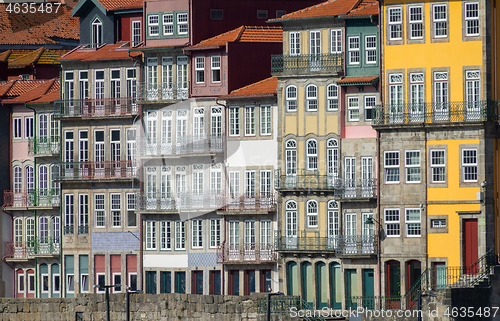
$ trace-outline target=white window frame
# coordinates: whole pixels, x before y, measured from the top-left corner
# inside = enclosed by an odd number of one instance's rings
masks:
[[[446,228],[447,226],[447,220],[445,219],[430,219],[431,226],[429,227],[434,228]],[[444,224],[440,224],[443,223],[444,221]]]
[[[112,292],[114,293],[118,293],[122,292],[122,288],[123,284],[121,284],[122,282],[122,277],[121,272],[114,272],[116,273],[112,273],[112,276],[113,284],[116,285],[116,276],[118,276],[120,277],[120,281],[119,285],[121,286],[116,286],[112,288]]]
[[[465,32],[465,36],[480,36],[480,9],[479,2],[465,2],[464,5]],[[470,32],[471,29],[477,29],[477,32]],[[470,9],[468,8],[473,7]]]
[[[430,181],[433,183],[445,183],[446,181],[446,150],[444,149],[432,149],[429,151],[430,165],[431,169],[430,174]],[[439,162],[435,162],[435,159],[440,161],[441,157],[439,155],[435,155],[435,153],[442,153],[442,159],[443,163]],[[443,180],[435,180],[435,176],[437,176],[441,177],[442,174]],[[436,175],[435,173],[436,170]]]
[[[80,70],[79,73],[79,99],[88,99],[89,97],[89,71],[87,70]]]
[[[357,121],[361,120],[360,119],[359,115],[360,115],[359,101],[359,97],[348,97],[348,118],[347,120],[352,122]]]
[[[199,219],[193,219],[192,221],[191,219],[192,233],[192,248],[196,249],[200,249],[203,248],[203,220]]]
[[[219,55],[217,56],[211,56],[211,82],[214,83],[220,83],[221,81],[221,56]],[[217,78],[219,79],[217,81],[216,77]],[[218,73],[218,77],[215,76],[217,76]]]
[[[62,291],[60,291],[61,287],[60,280],[60,274],[57,273],[52,275],[52,282],[51,286],[52,288],[52,293],[57,294],[58,294]],[[56,284],[58,284],[58,286],[59,290],[56,290]],[[56,278],[59,278],[59,282],[56,282]]]
[[[22,139],[22,118],[20,117],[14,117],[13,120],[13,138],[16,139]]]
[[[94,280],[96,285],[99,285],[99,276],[104,276],[104,283],[106,283],[106,274],[101,272],[95,274],[95,280]],[[105,293],[105,289],[98,286],[96,288],[96,293]]]
[[[111,220],[110,224],[112,228],[120,228],[122,225],[122,220],[121,213],[122,215],[121,206],[121,194],[119,193],[111,193],[109,194],[110,200],[110,214]]]
[[[472,149],[468,148],[470,149],[462,149],[462,178],[463,182],[477,182],[478,180],[478,156],[477,149]],[[467,176],[472,176],[470,175],[475,176],[475,179],[466,179]],[[472,152],[475,154],[473,156],[469,155],[466,155],[466,153]],[[466,169],[470,169],[471,173],[466,173]],[[469,161],[468,158],[473,158],[473,161]]]
[[[172,13],[162,14],[163,35],[166,36],[172,36],[174,33],[174,17]]]
[[[306,143],[306,151],[307,169],[310,170],[317,170],[318,168],[318,142],[314,139],[308,139]]]
[[[175,237],[175,250],[185,250],[186,248],[186,221],[182,221],[176,220],[175,223],[175,231],[174,229]]]
[[[95,194],[94,195],[94,203],[95,227],[98,228],[104,228],[106,225],[106,220],[105,199],[105,194],[103,193],[97,193]],[[100,217],[97,215],[102,215],[102,223]]]
[[[196,56],[198,57],[194,57],[195,73],[195,80],[197,84],[200,84],[205,83],[205,57],[203,56]]]
[[[388,9],[388,28],[389,28],[388,32],[389,40],[393,41],[396,40],[402,40],[403,31],[402,20],[402,7],[392,7]],[[397,13],[399,10],[399,16]]]
[[[300,42],[301,36],[300,32],[289,32],[289,55],[292,56],[297,56],[301,54],[301,46]]]
[[[90,287],[89,280],[90,282],[89,274],[87,273],[82,273],[80,276],[80,293],[89,293],[90,289]],[[84,290],[83,286],[84,282],[84,277],[86,277],[87,283],[87,290]]]
[[[423,32],[424,34],[423,27],[423,6],[409,6],[408,12],[409,28],[410,28],[409,33],[409,38],[413,40],[418,40],[423,39]]]
[[[297,87],[293,85],[288,85],[285,90],[286,102],[286,111],[289,112],[296,112],[297,110]]]
[[[311,200],[307,201],[307,227],[310,228],[314,228],[318,227],[319,222],[318,221],[318,202],[314,200]]]
[[[221,242],[222,231],[221,228],[221,219],[210,219],[210,243],[209,247],[212,248],[217,248],[220,246]]]
[[[176,17],[177,27],[177,34],[180,35],[187,35],[189,31],[188,22],[188,14],[186,13],[177,13]]]
[[[333,29],[330,31],[331,37],[331,45],[330,52],[333,54],[341,54],[342,52],[342,29]]]
[[[35,273],[27,273],[27,279],[26,277],[27,283],[27,292],[30,293],[35,293],[36,286],[35,281],[36,283]],[[31,282],[31,278],[32,280],[34,282]]]
[[[156,250],[157,248],[157,239],[156,241],[157,235],[157,221],[151,220],[147,220],[146,223],[146,230],[145,245],[145,249],[148,250]]]
[[[17,276],[17,293],[22,293],[24,294],[26,290],[26,282],[25,273],[23,270],[23,273],[18,273]]]
[[[433,4],[432,7],[432,13],[433,33],[433,37],[436,38],[444,38],[448,37],[448,24],[447,20],[448,14],[448,6],[445,4]],[[443,13],[443,12],[437,12],[435,11],[439,8],[444,8],[444,13],[444,18],[442,17],[437,18],[437,15],[442,15]],[[438,30],[444,30],[443,34],[438,34]]]
[[[339,91],[339,87],[335,84],[331,84],[329,85],[328,85],[326,90],[327,92],[327,110],[330,111],[334,111],[338,110],[339,100],[338,101]]]
[[[405,179],[406,183],[420,183],[421,181],[420,159],[420,151],[418,150],[405,150]],[[412,160],[415,157],[419,158],[418,159],[418,163],[413,165]],[[413,180],[413,175],[417,176],[417,171],[418,173],[418,180]]]
[[[171,221],[169,220],[164,220],[160,221],[160,250],[171,250],[172,244],[172,236]]]
[[[41,273],[40,283],[40,287],[41,293],[49,293],[51,288],[50,285],[50,281],[49,283],[50,278],[48,273],[43,273],[42,275]],[[44,278],[48,279],[47,280],[47,288],[45,291],[44,286]]]
[[[400,182],[400,170],[399,151],[385,151],[384,154],[384,179],[386,184],[395,184]],[[388,164],[388,161],[392,161],[390,160],[394,160],[395,163]],[[389,180],[390,177],[394,177],[394,180]],[[388,158],[388,156],[396,156],[397,154],[397,157],[392,157]]]
[[[376,105],[376,96],[365,96],[364,99],[364,120],[367,121],[372,121],[374,116],[373,111]],[[370,114],[370,117],[367,115]],[[370,111],[369,113],[367,112]]]
[[[229,125],[230,129],[229,132],[229,136],[240,136],[240,111],[238,106],[230,106],[229,109]]]
[[[419,208],[405,208],[405,229],[406,237],[421,237],[421,209]],[[410,220],[409,215],[411,210],[412,211],[418,212],[419,219],[417,220]],[[409,232],[412,225],[416,226],[415,227],[415,232],[417,228],[420,232],[417,234],[410,234]]]
[[[153,15],[149,15],[147,16],[148,20],[148,34],[150,37],[154,37],[159,36],[159,15],[157,14]]]
[[[367,35],[369,36],[365,36],[365,56],[366,64],[376,64],[377,62],[377,36],[373,35]]]
[[[397,208],[388,208],[384,209],[384,223],[386,235],[386,237],[399,237],[401,232],[400,229],[400,210]]]
[[[29,116],[24,118],[25,120],[25,137],[26,139],[30,139],[34,137],[34,118],[33,116]]]
[[[309,112],[318,110],[318,88],[315,84],[311,84],[306,87],[306,111],[310,111]]]
[[[260,135],[263,136],[267,136],[272,134],[272,109],[270,105],[263,105],[265,106],[260,106]]]
[[[103,25],[100,19],[96,17],[93,21],[91,25],[92,31],[91,35],[92,39],[91,40],[93,45],[98,45],[103,43]]]
[[[74,273],[71,273],[66,275],[66,293],[75,293],[75,284]],[[73,289],[71,291],[70,286],[70,277],[72,280],[72,285]]]
[[[360,37],[358,36],[351,36],[353,37],[348,37],[348,48],[349,64],[352,65],[359,65],[361,60],[360,57]]]
[[[132,21],[131,22],[131,34],[132,46],[135,46],[139,44],[142,40],[142,31],[141,24],[142,26],[141,20],[134,20]]]
[[[256,134],[256,127],[255,106],[246,106],[244,107],[245,113],[245,136],[255,136]]]

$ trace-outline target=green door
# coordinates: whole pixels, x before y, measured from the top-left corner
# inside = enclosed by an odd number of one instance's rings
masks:
[[[341,296],[341,281],[340,266],[338,263],[334,263],[330,265],[331,281],[331,291],[332,309],[341,309],[342,307]]]
[[[346,269],[345,271],[346,283],[346,309],[352,308],[353,309],[357,309],[357,303],[355,299],[352,298],[357,296],[357,274],[355,269]]]
[[[375,308],[374,295],[374,270],[372,269],[364,269],[363,272],[363,306],[364,308],[373,309]]]
[[[320,309],[324,308],[328,306],[327,297],[328,284],[327,283],[327,271],[325,263],[321,262],[319,262],[316,266],[316,277],[317,291],[318,309]]]
[[[313,306],[313,279],[312,266],[310,262],[305,262],[303,263],[302,264],[302,293],[303,298],[312,308]]]

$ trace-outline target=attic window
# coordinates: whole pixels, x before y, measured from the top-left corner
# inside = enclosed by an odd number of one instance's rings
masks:
[[[257,10],[257,19],[268,19],[268,10]]]
[[[210,14],[210,19],[213,20],[223,20],[223,9],[211,9]]]
[[[91,40],[93,45],[97,45],[103,43],[103,29],[102,22],[98,19],[100,18],[97,18],[93,20],[92,25],[92,38]]]
[[[276,18],[280,18],[284,15],[286,14],[286,10],[276,10]]]

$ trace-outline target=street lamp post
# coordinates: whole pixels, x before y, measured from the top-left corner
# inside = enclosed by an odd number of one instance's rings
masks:
[[[94,288],[98,288],[100,291],[103,287],[104,288],[106,292],[105,293],[106,302],[107,310],[107,321],[110,321],[110,306],[109,293],[109,289],[112,288],[116,287],[120,287],[121,285],[117,284],[119,285],[94,285]]]
[[[267,293],[267,321],[270,321],[271,319],[271,296],[282,295],[284,294],[280,292],[276,292],[278,293]]]
[[[132,290],[131,287],[127,286],[126,289],[126,321],[130,321],[130,294],[133,293],[133,294],[138,293],[140,294],[144,292],[140,290]]]
[[[380,256],[381,250],[381,235],[383,231],[382,227],[379,221],[378,221],[371,216],[368,216],[365,221],[365,225],[373,225],[375,221],[375,224],[376,222],[378,226],[377,233],[377,260],[378,274],[379,272],[378,279],[379,287],[378,292],[379,290],[379,296],[381,296],[382,295],[381,290],[382,292],[381,285],[382,281],[381,279],[382,275],[381,266],[381,260]],[[374,300],[374,305],[376,305],[376,300]]]

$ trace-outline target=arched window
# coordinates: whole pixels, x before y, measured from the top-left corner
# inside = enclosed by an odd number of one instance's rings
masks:
[[[32,244],[31,244],[35,237],[35,223],[34,218],[28,218],[26,221],[26,241],[28,242],[28,246],[32,247]]]
[[[415,283],[420,276],[422,272],[421,271],[421,262],[416,260],[412,260],[407,262],[407,276],[406,289],[409,290]]]
[[[51,183],[52,195],[56,196],[59,195],[59,189],[60,185],[56,180],[59,176],[59,165],[52,165],[51,168]]]
[[[290,295],[299,296],[298,285],[299,276],[297,264],[296,262],[289,262],[286,264],[287,272],[287,294]]]
[[[327,227],[328,235],[328,244],[330,248],[336,248],[338,240],[339,232],[339,211],[338,202],[332,200],[328,202],[327,206],[328,218],[328,223]]]
[[[102,23],[99,18],[95,18],[92,23],[92,44],[95,45],[102,44],[103,42],[103,28]]]
[[[39,167],[39,189],[42,190],[47,190],[48,188],[48,176],[47,167],[46,165],[42,165],[40,166]]]
[[[285,146],[286,154],[285,152],[286,160],[286,175],[289,176],[295,176],[297,173],[297,144],[295,140],[289,140],[285,142]]]
[[[40,226],[39,228],[40,242],[45,243],[49,242],[48,241],[49,233],[49,219],[47,216],[43,216],[41,217],[40,218]]]
[[[327,268],[325,262],[317,262],[316,265],[316,295],[319,309],[327,308],[328,304],[327,295],[328,289],[327,272]]]
[[[317,227],[318,225],[318,204],[315,200],[311,200],[307,202],[307,223],[308,227]]]
[[[308,302],[310,306],[313,306],[313,297],[314,289],[312,267],[311,263],[306,261],[301,264],[302,280],[302,296],[306,302]]]
[[[306,145],[307,165],[307,169],[310,170],[317,170],[318,168],[318,162],[317,144],[316,140],[312,139],[308,140]]]
[[[327,109],[330,111],[338,110],[338,86],[335,84],[331,84],[327,86]]]
[[[53,216],[51,219],[51,236],[53,239],[54,244],[55,246],[59,246],[60,230],[60,217],[58,216]]]
[[[27,192],[34,189],[34,173],[33,166],[26,166],[25,169],[25,174],[26,186],[25,191]]]
[[[22,238],[23,232],[22,219],[20,218],[16,218],[14,221],[14,246],[17,247],[21,247],[22,245]]]
[[[297,247],[297,203],[292,200],[285,203],[285,243],[287,248],[293,249]]]
[[[297,110],[297,89],[295,86],[291,85],[287,87],[286,88],[286,110],[290,112],[298,111]]]
[[[315,85],[308,85],[306,88],[306,110],[309,111],[317,111],[318,107],[317,94],[317,86]]]
[[[14,193],[20,193],[22,190],[22,170],[20,166],[15,166],[13,169],[13,185]]]
[[[338,169],[338,141],[335,139],[329,139],[327,142],[327,174],[329,177],[329,183],[333,183],[333,180],[339,176]]]

